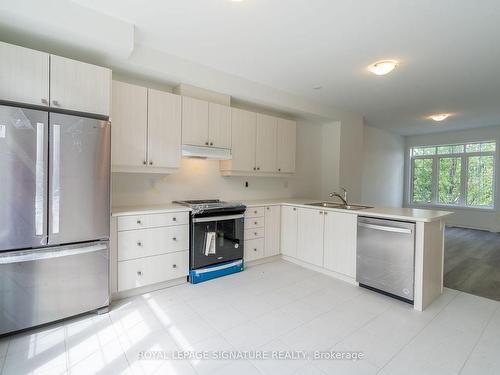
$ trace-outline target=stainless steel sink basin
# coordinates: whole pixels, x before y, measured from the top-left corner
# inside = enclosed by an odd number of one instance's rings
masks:
[[[327,202],[315,202],[313,203],[306,203],[306,205],[314,206],[319,207],[332,208],[350,210],[360,210],[364,209],[373,208],[374,207],[368,206],[351,204],[347,205],[341,204],[343,203]]]

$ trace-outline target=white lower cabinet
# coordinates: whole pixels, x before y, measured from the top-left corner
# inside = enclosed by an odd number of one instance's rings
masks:
[[[315,209],[299,208],[298,211],[297,227],[298,225],[297,236],[297,257],[298,259],[317,266],[323,266],[323,244],[324,222],[324,211]]]
[[[188,275],[189,259],[189,250],[178,252],[119,262],[118,267],[118,290],[122,291],[145,286],[165,281],[182,277]]]
[[[118,242],[119,252],[118,259],[119,261],[139,258],[144,257],[185,250],[189,248],[189,225],[183,225],[179,226],[164,227],[118,232]]]
[[[356,252],[357,230],[357,215],[334,212],[327,212],[324,218],[324,267],[328,269],[353,278],[356,278]]]
[[[297,256],[297,247],[298,209],[295,207],[284,205],[281,209],[281,252],[284,255],[296,258]]]
[[[264,227],[264,255],[265,257],[277,255],[280,253],[280,235],[281,213],[281,206],[268,206],[265,208]]]
[[[245,223],[244,240],[245,238],[244,257],[245,261],[251,261],[280,254],[280,217],[281,207],[278,205],[274,206],[248,207],[245,213]]]
[[[244,257],[244,259],[246,262],[255,260],[260,259],[264,257],[264,239],[262,238],[259,238],[255,239],[245,240]]]
[[[189,259],[189,217],[187,212],[166,212],[166,213],[134,215],[117,217],[117,252],[118,292],[162,282],[182,277],[188,275]]]

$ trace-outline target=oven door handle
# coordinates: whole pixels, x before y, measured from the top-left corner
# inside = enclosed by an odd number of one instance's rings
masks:
[[[244,214],[240,214],[238,215],[229,215],[215,216],[209,217],[193,218],[193,220],[191,220],[195,223],[204,222],[216,221],[229,220],[244,218]]]

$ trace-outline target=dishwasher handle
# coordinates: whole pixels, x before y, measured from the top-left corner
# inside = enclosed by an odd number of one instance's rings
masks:
[[[382,231],[398,233],[407,234],[412,234],[412,229],[408,229],[395,227],[379,225],[364,223],[358,223],[358,226],[370,229]]]

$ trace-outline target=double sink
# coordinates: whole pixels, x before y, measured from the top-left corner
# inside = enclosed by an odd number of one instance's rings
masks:
[[[360,205],[352,204],[347,204],[331,202],[316,202],[312,203],[306,203],[305,205],[318,207],[331,208],[339,209],[352,210],[360,210],[372,208],[374,207],[369,206]]]

